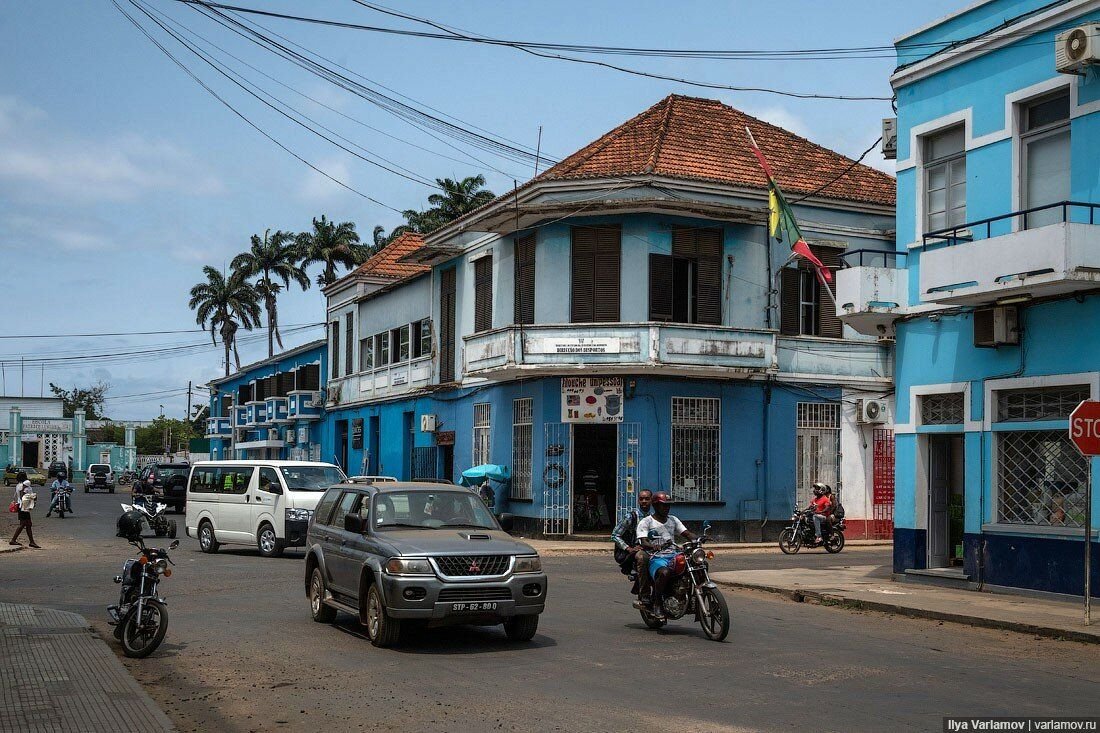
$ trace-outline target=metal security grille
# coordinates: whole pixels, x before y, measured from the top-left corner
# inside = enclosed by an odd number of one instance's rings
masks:
[[[433,558],[441,574],[450,577],[492,576],[501,575],[509,568],[510,556],[506,555],[490,555],[472,556],[437,556]]]
[[[964,394],[960,392],[925,395],[920,398],[921,418],[921,423],[925,425],[947,425],[962,424],[964,420]]]
[[[672,397],[672,447],[671,456],[672,478],[672,497],[674,501],[720,501],[720,398],[692,398]]]
[[[998,391],[997,396],[997,422],[1012,422],[1068,419],[1069,415],[1080,402],[1090,398],[1090,389],[1086,384],[1035,389]]]
[[[425,447],[413,447],[411,454],[411,480],[428,479],[442,477],[439,468],[439,450],[437,446],[427,446]]]
[[[570,529],[570,498],[571,494],[570,477],[570,425],[562,423],[545,423],[544,428],[544,446],[545,456],[542,483],[543,490],[542,505],[543,532],[547,535],[556,535],[567,534]]]
[[[616,514],[617,520],[626,516],[637,504],[637,493],[642,489],[639,485],[638,476],[640,461],[639,453],[640,447],[640,423],[621,423],[618,429],[618,452]]]
[[[531,476],[532,472],[533,403],[532,397],[513,400],[512,462],[513,468],[511,487],[511,498],[528,500],[532,498]]]
[[[892,539],[895,498],[895,476],[894,435],[892,430],[884,429],[875,429],[873,435],[873,517],[871,531],[871,537],[875,539]]]
[[[796,476],[795,501],[797,506],[808,506],[813,482],[823,482],[833,487],[836,494],[840,499],[841,489],[839,480],[840,470],[840,403],[797,403],[796,444]]]
[[[491,405],[487,403],[478,403],[473,406],[473,428],[472,437],[473,453],[472,457],[473,461],[472,465],[477,466],[488,463],[490,459],[490,439],[491,429],[490,425]]]
[[[1083,527],[1086,489],[1090,478],[1089,463],[1073,446],[1066,430],[998,432],[997,439],[998,521],[1002,523],[1049,526]]]

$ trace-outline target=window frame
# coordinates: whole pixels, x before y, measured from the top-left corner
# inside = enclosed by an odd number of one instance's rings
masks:
[[[1029,201],[1029,149],[1032,144],[1064,134],[1067,138],[1066,146],[1072,146],[1072,99],[1069,86],[1065,86],[1051,92],[1017,103],[1016,111],[1018,136],[1017,147],[1019,163],[1019,176],[1016,182],[1018,205],[1018,209],[1029,209],[1035,204]],[[1041,104],[1061,98],[1066,98],[1066,116],[1050,123],[1030,129],[1028,117],[1030,110]],[[1022,215],[1015,223],[1019,230],[1030,228],[1024,224]],[[1070,161],[1071,168],[1065,172],[1067,185],[1071,179],[1072,155]]]
[[[686,503],[709,503],[722,502],[722,399],[718,397],[672,396],[670,400],[670,475],[669,488],[674,502]],[[688,487],[684,486],[676,487],[677,474],[687,477],[686,470],[677,471],[678,466],[684,466],[679,461],[687,461],[688,452],[677,446],[686,439],[677,439],[677,430],[686,431],[706,431],[713,434],[707,439],[714,441],[713,460],[713,488],[704,488],[698,485],[691,488],[699,494],[694,498],[686,498]],[[715,422],[710,422],[677,420],[677,414],[683,415],[686,408],[677,409],[678,402],[683,405],[688,401],[697,402],[696,412],[706,404],[706,412],[715,415]],[[698,480],[700,471],[696,471],[696,475],[692,480]]]
[[[513,470],[510,488],[510,498],[514,500],[533,500],[534,421],[534,399],[530,397],[513,398],[512,443],[512,460]],[[522,451],[521,458],[516,455]]]
[[[337,319],[330,322],[330,338],[331,346],[330,369],[330,378],[334,380],[340,378],[340,366],[341,362],[340,345],[340,321],[337,316]]]
[[[472,467],[488,463],[491,458],[491,444],[492,406],[490,402],[473,403],[473,418],[471,423],[472,451]],[[478,460],[482,447],[484,451],[484,460]],[[479,412],[485,413],[479,417]]]
[[[967,215],[967,169],[966,124],[962,123],[948,126],[921,136],[922,160],[922,179],[921,183],[922,221],[924,232],[936,231],[965,224]],[[950,134],[957,130],[961,132],[962,146],[959,151],[933,158],[930,151],[934,139]],[[944,207],[942,211],[932,212],[930,205],[932,172],[941,168],[944,172]],[[963,188],[963,201],[959,222],[952,221],[952,213],[961,207],[951,207],[951,189],[960,184]],[[931,219],[934,214],[942,214],[944,218],[943,226],[932,226]],[[961,183],[954,181],[952,174],[959,162],[962,167]]]

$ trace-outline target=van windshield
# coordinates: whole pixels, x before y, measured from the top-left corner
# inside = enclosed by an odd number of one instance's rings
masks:
[[[343,482],[346,478],[342,471],[334,466],[283,466],[281,472],[285,483],[288,489],[306,491],[324,491],[333,485]]]

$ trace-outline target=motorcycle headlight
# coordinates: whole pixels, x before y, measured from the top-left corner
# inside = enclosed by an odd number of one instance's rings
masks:
[[[429,561],[425,558],[391,558],[385,565],[386,572],[393,575],[433,575],[433,570]]]
[[[704,563],[707,559],[707,552],[701,547],[694,550],[692,554],[692,559],[693,563],[700,565]]]
[[[160,558],[155,561],[154,566],[157,572],[161,574],[165,573],[168,569],[168,563],[166,559]]]
[[[542,571],[540,557],[536,555],[530,556],[516,556],[513,571],[515,573],[537,573]]]
[[[298,508],[287,508],[285,511],[285,519],[291,521],[307,521],[313,516],[313,510]]]

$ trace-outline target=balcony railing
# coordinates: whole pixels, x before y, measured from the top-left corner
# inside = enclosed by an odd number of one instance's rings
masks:
[[[860,267],[877,267],[891,269],[905,269],[907,262],[907,253],[893,250],[869,249],[846,250],[841,256],[842,269]]]
[[[332,405],[393,396],[406,393],[426,387],[430,384],[432,375],[432,360],[430,355],[392,364],[384,365],[370,370],[330,381],[328,385],[329,401]]]
[[[215,418],[208,418],[206,422],[206,437],[223,437],[228,438],[232,436],[232,432],[231,419],[227,417],[219,417]]]
[[[1086,202],[1062,201],[1055,203],[1038,206],[929,232],[923,235],[923,244],[927,246],[943,243],[950,246],[975,240],[974,232],[985,228],[985,239],[1009,233],[1057,223],[1077,223],[1095,225],[1100,204]]]
[[[844,266],[836,272],[836,313],[841,320],[859,333],[881,337],[891,336],[890,325],[907,303],[907,273],[905,269],[907,254],[892,250],[870,249],[846,251],[841,257]]]

